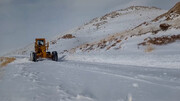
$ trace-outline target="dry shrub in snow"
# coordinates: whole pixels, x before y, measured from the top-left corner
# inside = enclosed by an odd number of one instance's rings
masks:
[[[166,31],[171,25],[164,23],[162,24],[161,24],[158,26],[162,29],[160,30]]]
[[[137,45],[147,46],[145,45],[148,45],[150,42],[150,44],[159,45],[164,45],[175,42],[176,40],[180,40],[180,33],[179,35],[165,36],[151,38],[147,38],[143,40],[145,41]]]
[[[116,46],[117,44],[121,42],[121,40],[115,40],[117,41],[110,46],[106,48],[108,49],[105,50],[107,50],[111,49],[111,48]],[[115,48],[116,50],[121,48],[121,44],[118,48]]]
[[[105,48],[107,46],[106,43],[108,41],[102,40],[104,41],[99,42],[97,47],[101,49]]]
[[[116,44],[117,43],[112,44],[111,46],[107,47],[106,51],[107,50],[108,50],[117,45]]]
[[[100,21],[105,20],[107,20],[108,16],[110,18],[115,18],[119,16],[121,14],[116,11],[113,12],[109,13],[100,18]]]
[[[52,39],[51,44],[56,44],[57,42],[57,40],[53,40]]]
[[[145,50],[145,52],[152,52],[154,49],[155,48],[151,45],[153,44],[148,44]]]
[[[64,39],[69,39],[74,38],[76,37],[71,34],[67,34],[61,37]]]
[[[6,66],[8,64],[14,61],[16,58],[12,57],[0,57],[0,61],[1,61],[0,67]]]
[[[106,24],[108,22],[106,21],[102,21],[104,22],[98,22],[100,23],[93,24],[94,27],[95,25],[98,30],[100,26]]]

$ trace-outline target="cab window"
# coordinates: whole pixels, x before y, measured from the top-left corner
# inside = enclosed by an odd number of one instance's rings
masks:
[[[44,41],[42,40],[38,40],[37,43],[39,46],[44,45]]]

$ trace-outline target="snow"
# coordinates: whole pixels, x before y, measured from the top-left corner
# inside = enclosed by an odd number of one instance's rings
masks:
[[[55,62],[48,60],[41,61],[37,62],[31,62],[27,60],[29,59],[25,58],[19,58],[14,62],[10,64],[5,68],[1,69],[1,72],[4,72],[0,80],[0,97],[1,101],[132,101],[169,101],[178,101],[180,97],[179,98],[180,88],[180,78],[179,69],[166,69],[137,66],[119,65],[104,63],[96,63],[77,61],[59,60],[59,62]],[[25,63],[21,62],[24,61]]]
[[[49,39],[49,41],[57,41],[56,45],[51,43],[49,51],[58,51],[59,55],[59,61],[55,62],[50,59],[42,59],[37,62],[33,62],[29,61],[29,55],[30,51],[33,51],[33,44],[30,44],[23,48],[7,54],[9,56],[15,57],[17,59],[5,67],[0,69],[0,101],[179,101],[180,97],[180,52],[179,41],[169,44],[161,46],[154,45],[150,46],[154,49],[152,52],[145,52],[147,47],[143,46],[138,46],[139,43],[143,42],[146,37],[159,37],[165,35],[179,35],[180,29],[173,27],[165,31],[160,31],[154,34],[149,31],[154,31],[159,29],[159,24],[164,22],[172,25],[178,27],[180,18],[177,18],[172,21],[167,21],[161,20],[153,23],[152,20],[161,14],[162,14],[166,11],[158,9],[138,7],[138,9],[126,9],[117,11],[120,15],[114,18],[109,17],[105,20],[100,21],[101,17],[95,19],[86,24],[68,31],[63,34],[71,34],[77,38],[69,39],[62,39],[62,34]],[[101,39],[106,39],[115,34],[123,35],[121,42],[109,50],[96,48],[94,51],[81,51],[78,47],[84,44],[97,44]],[[108,21],[97,28],[95,25],[104,21]],[[75,52],[65,53],[61,53],[65,50],[69,51],[73,48]],[[137,26],[147,21],[147,26],[143,25],[138,27]],[[115,41],[107,42],[106,45],[112,45]],[[128,40],[124,40],[127,36]],[[136,27],[137,27],[135,30],[131,30]],[[134,35],[133,38],[129,36]],[[122,48],[117,49],[118,47]]]

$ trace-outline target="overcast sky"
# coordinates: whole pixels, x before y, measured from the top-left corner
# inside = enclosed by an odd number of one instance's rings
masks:
[[[65,31],[89,21],[91,19],[102,15],[113,10],[116,10],[134,5],[152,6],[156,6],[156,7],[168,10],[169,9],[176,4],[179,0],[0,0],[0,55],[4,54],[4,53],[27,45],[28,44],[33,42],[36,37],[52,37],[55,35],[60,34]]]

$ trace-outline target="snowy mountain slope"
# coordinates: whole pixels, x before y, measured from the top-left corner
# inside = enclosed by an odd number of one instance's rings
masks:
[[[64,52],[66,50],[70,50],[70,49],[83,44],[92,42],[97,41],[106,37],[114,33],[118,33],[123,31],[131,29],[145,21],[150,21],[161,14],[162,14],[166,11],[165,10],[161,10],[157,8],[151,7],[135,6],[133,6],[128,8],[112,12],[101,17],[98,17],[87,23],[77,28],[75,28],[71,30],[64,33],[64,35],[69,34],[71,34],[76,37],[75,38],[69,39],[63,39],[61,34],[49,39],[51,43],[50,51],[51,50],[56,50],[60,53]],[[25,47],[23,48],[11,53],[12,54],[29,54],[30,51],[33,51],[33,46],[32,44]],[[8,55],[10,54],[9,52]]]
[[[67,50],[73,47],[73,48],[80,45],[91,42],[97,41],[106,37],[114,33],[116,33],[127,30],[133,28],[139,24],[145,21],[149,21],[153,19],[160,14],[164,13],[166,11],[160,9],[147,7],[139,6],[133,6],[126,9],[115,11],[105,15],[101,17],[96,18],[82,26],[72,31],[65,33],[67,34],[71,34],[75,36],[76,36],[76,38],[66,41],[68,40],[60,40],[61,38],[61,36],[56,38],[54,41],[60,44],[55,44],[55,46],[53,47],[52,45],[52,48],[57,47],[62,47],[62,49],[60,48],[55,48],[56,49],[61,51],[62,52],[64,47],[68,47],[64,49]],[[67,46],[66,44],[67,42]],[[68,45],[69,44],[71,45]]]
[[[144,22],[136,27],[132,29],[126,30],[118,33],[112,34],[103,39],[99,41],[96,41],[79,46],[75,48],[71,49],[71,52],[76,53],[69,57],[69,59],[85,61],[91,61],[111,63],[122,64],[136,65],[145,66],[155,66],[171,68],[178,68],[180,67],[179,58],[180,57],[179,53],[179,44],[180,36],[179,32],[180,22],[179,9],[173,9],[179,7],[179,3],[178,3],[170,10],[168,12],[161,15],[152,20]]]
[[[112,47],[113,47],[117,46],[115,45],[122,42],[123,41],[127,41],[132,38],[134,37],[138,38],[150,33],[151,35],[156,37],[156,36],[160,35],[160,36],[164,35],[168,35],[170,34],[163,34],[161,33],[165,33],[170,30],[171,34],[170,35],[177,35],[179,30],[179,28],[180,18],[178,13],[171,13],[168,15],[175,15],[172,19],[168,20],[165,20],[165,17],[161,19],[157,20],[156,19],[160,18],[158,17],[151,21],[144,22],[138,26],[132,29],[126,30],[123,31],[115,34],[113,34],[109,36],[108,37],[96,42],[89,43],[87,46],[87,44],[77,47],[84,50],[89,50],[87,49],[90,47],[91,47],[90,49],[92,50],[100,48],[101,49],[107,48],[105,49],[108,50]],[[166,29],[161,28],[161,25],[165,27],[169,27]],[[127,43],[125,42],[124,42],[125,44]],[[108,44],[108,45],[106,44],[107,42]],[[135,39],[134,41],[136,42]],[[168,19],[167,17],[166,19]],[[129,48],[131,48],[130,46]],[[176,30],[178,31],[175,31]],[[85,49],[84,48],[85,46]]]

